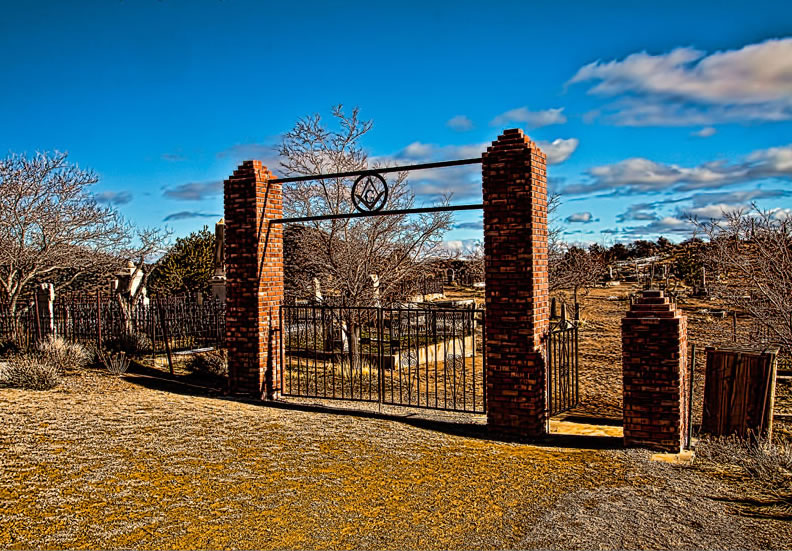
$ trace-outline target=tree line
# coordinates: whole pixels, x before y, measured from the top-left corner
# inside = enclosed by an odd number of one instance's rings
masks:
[[[99,180],[95,173],[68,162],[66,153],[40,153],[31,157],[13,154],[0,161],[0,305],[13,314],[39,284],[51,283],[57,291],[100,287],[127,265],[142,285],[118,290],[118,299],[126,309],[139,301],[142,287],[154,294],[168,295],[207,291],[213,273],[214,233],[207,227],[172,242],[170,233],[160,228],[140,228],[125,220],[113,206],[99,205],[90,189]],[[665,238],[583,247],[561,241],[559,221],[551,227],[549,243],[550,290],[570,289],[574,295],[608,278],[610,265],[658,256],[669,266],[667,273],[690,287],[710,272],[710,288],[786,335],[792,334],[792,272],[789,218],[756,208],[726,214],[722,220],[695,222],[697,235],[677,245]],[[314,296],[317,286],[351,306],[403,300],[410,291],[408,283],[425,275],[432,261],[449,257],[442,240],[454,223],[450,212],[315,221],[287,228],[285,250],[287,291],[296,296]],[[361,118],[358,108],[348,113],[337,105],[327,123],[319,114],[301,118],[282,138],[279,150],[283,176],[347,172],[387,166],[370,158],[361,143],[374,124]],[[351,212],[350,179],[339,177],[284,184],[284,216],[294,217]],[[409,209],[416,203],[405,172],[390,177],[386,210]],[[473,265],[484,261],[481,249],[460,260]],[[550,215],[559,205],[558,195],[550,199]],[[436,205],[448,204],[449,196],[438,196]]]

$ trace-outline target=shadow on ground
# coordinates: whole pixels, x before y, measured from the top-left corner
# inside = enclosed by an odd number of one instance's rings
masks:
[[[377,403],[356,403],[356,407],[346,407],[344,402],[321,403],[290,400],[267,401],[229,395],[223,381],[194,375],[172,375],[151,367],[135,363],[123,378],[129,382],[149,389],[191,396],[199,396],[246,403],[266,408],[310,412],[325,415],[348,416],[391,421],[426,430],[481,440],[524,443],[542,447],[551,447],[606,450],[623,448],[622,439],[617,437],[550,433],[542,438],[517,440],[500,435],[488,429],[483,415],[472,416],[463,414],[458,416],[413,408],[394,406],[386,406],[389,411],[381,411]],[[587,417],[585,422],[596,423],[597,419]],[[617,421],[602,420],[610,425]],[[449,420],[441,417],[457,417]]]

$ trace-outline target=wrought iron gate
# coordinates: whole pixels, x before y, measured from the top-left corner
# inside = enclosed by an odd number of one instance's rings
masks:
[[[282,354],[281,369],[281,392],[283,396],[363,401],[422,408],[479,413],[486,412],[486,388],[484,356],[484,311],[477,309],[448,309],[396,307],[346,307],[314,305],[285,305],[281,307]]]
[[[550,416],[556,415],[574,408],[578,404],[579,394],[578,363],[578,321],[577,308],[574,320],[567,320],[566,309],[562,306],[560,318],[551,317],[546,349],[547,408]]]

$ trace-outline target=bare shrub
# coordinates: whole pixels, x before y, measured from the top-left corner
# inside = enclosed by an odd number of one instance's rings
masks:
[[[122,375],[127,371],[130,365],[130,360],[123,351],[116,353],[99,349],[97,349],[96,353],[99,360],[109,372],[115,375]]]
[[[106,343],[109,348],[118,351],[122,351],[128,354],[140,354],[152,349],[152,344],[150,338],[143,333],[132,331],[123,333],[118,337]]]
[[[194,355],[187,364],[187,368],[192,372],[217,377],[228,377],[228,364],[227,351],[223,349],[206,352]]]
[[[699,458],[712,463],[724,470],[738,476],[744,476],[760,482],[768,490],[775,494],[782,493],[792,500],[792,443],[785,441],[773,442],[766,438],[743,438],[735,435],[727,437],[703,439],[695,449]]]
[[[0,369],[0,385],[31,390],[48,390],[57,386],[60,382],[60,371],[56,365],[34,355],[18,355],[10,358],[5,366]]]
[[[68,369],[79,369],[85,367],[91,360],[91,353],[83,346],[77,343],[71,343],[60,337],[51,334],[47,339],[38,344],[38,351],[42,362],[52,365],[62,372]]]
[[[789,276],[792,271],[792,219],[779,211],[764,211],[755,206],[749,210],[737,210],[723,213],[722,219],[705,222],[694,221],[698,229],[710,242],[701,250],[705,265],[712,270],[713,276],[709,285],[714,295],[720,297],[735,309],[745,311],[769,341],[780,345],[786,350],[792,350],[792,280]]]

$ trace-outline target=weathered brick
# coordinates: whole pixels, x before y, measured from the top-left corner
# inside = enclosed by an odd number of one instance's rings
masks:
[[[687,368],[687,318],[658,290],[645,290],[622,320],[623,395],[624,409],[624,441],[626,446],[641,446],[663,451],[679,452],[683,445],[687,430]]]
[[[493,431],[512,437],[537,437],[545,433],[545,366],[543,352],[549,316],[547,273],[547,203],[545,155],[520,129],[508,129],[484,152],[482,164],[486,293],[486,332],[488,424]]]
[[[233,393],[254,395],[271,398],[277,397],[280,390],[280,334],[277,330],[283,291],[283,258],[282,225],[270,224],[269,220],[282,217],[281,185],[268,181],[274,177],[259,161],[244,161],[224,184],[224,204],[226,227],[227,314],[226,319],[230,385]]]

